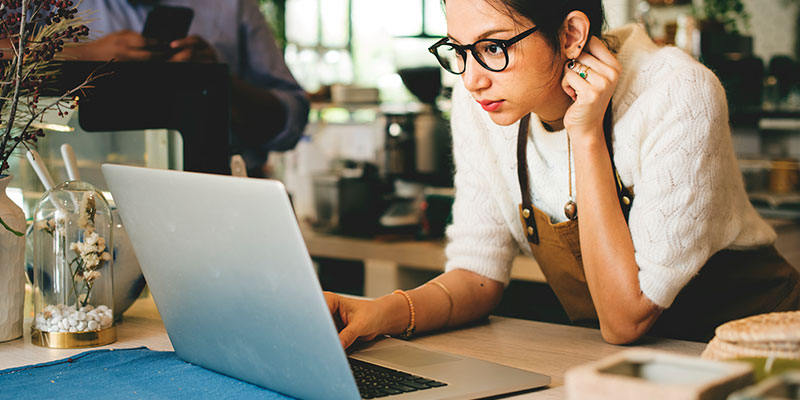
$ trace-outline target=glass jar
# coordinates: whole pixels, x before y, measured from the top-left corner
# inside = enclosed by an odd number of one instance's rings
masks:
[[[72,348],[98,346],[114,342],[117,338],[113,315],[113,257],[108,249],[113,249],[112,234],[113,218],[109,205],[100,191],[89,183],[78,181],[68,181],[45,192],[36,207],[32,234],[33,250],[34,320],[32,324],[32,343],[41,346],[55,348]]]

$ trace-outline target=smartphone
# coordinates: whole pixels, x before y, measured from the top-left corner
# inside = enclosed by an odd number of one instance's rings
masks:
[[[194,14],[192,9],[184,7],[157,6],[149,12],[143,28],[142,35],[147,38],[154,39],[158,42],[157,47],[163,50],[167,49],[170,42],[187,36]]]

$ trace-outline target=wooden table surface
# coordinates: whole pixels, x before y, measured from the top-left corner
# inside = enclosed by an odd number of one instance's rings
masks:
[[[435,349],[479,358],[551,376],[552,382],[549,388],[519,395],[513,398],[558,399],[564,398],[563,375],[569,368],[619,352],[627,347],[610,345],[604,342],[598,330],[500,317],[490,317],[488,322],[452,331],[421,336],[414,339],[413,342]],[[140,298],[124,315],[123,321],[118,326],[118,342],[100,348],[128,348],[144,346],[154,350],[173,350],[152,298]],[[27,320],[24,338],[0,344],[0,369],[44,362],[64,358],[88,349],[59,350],[42,348],[31,344],[29,330],[30,319]],[[661,339],[645,339],[639,346],[689,355],[699,355],[706,345],[699,343]]]

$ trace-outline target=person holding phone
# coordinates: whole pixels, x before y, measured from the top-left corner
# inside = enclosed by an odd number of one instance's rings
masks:
[[[65,48],[63,57],[70,59],[101,61],[113,59],[117,61],[223,62],[229,65],[232,76],[232,119],[234,138],[234,151],[242,154],[247,166],[249,176],[264,176],[264,166],[269,150],[281,151],[291,149],[300,139],[308,118],[309,102],[307,95],[291,74],[276,43],[269,27],[255,0],[82,0],[81,10],[94,10],[89,23],[90,35],[101,34],[88,43]],[[165,43],[164,37],[175,37]]]
[[[604,35],[602,0],[541,1],[523,0],[445,0],[448,35],[429,48],[446,71],[462,76],[454,89],[451,118],[456,170],[453,224],[447,228],[446,272],[412,291],[399,291],[370,301],[325,294],[345,348],[359,338],[368,340],[382,334],[409,335],[417,332],[461,325],[487,315],[497,305],[509,280],[511,263],[520,250],[534,256],[570,319],[576,324],[598,326],[605,340],[615,344],[632,343],[646,334],[707,342],[721,323],[753,314],[798,309],[800,298],[800,273],[775,250],[776,233],[750,205],[733,151],[724,89],[711,71],[677,48],[656,46],[640,26],[630,25]]]

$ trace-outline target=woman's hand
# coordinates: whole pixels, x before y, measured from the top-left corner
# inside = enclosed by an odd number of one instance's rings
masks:
[[[326,301],[336,324],[342,346],[346,349],[357,339],[368,340],[372,340],[378,335],[382,333],[380,329],[384,314],[380,305],[375,300],[364,300],[345,297],[329,292],[323,292]]]
[[[601,40],[593,36],[588,40],[584,53],[583,51],[572,66],[570,61],[565,66],[565,72],[562,81],[562,88],[573,100],[573,104],[568,108],[564,117],[564,125],[569,133],[572,140],[580,140],[583,135],[602,135],[602,127],[604,115],[616,86],[621,68],[620,64]],[[581,71],[585,73],[584,77],[580,76]]]

